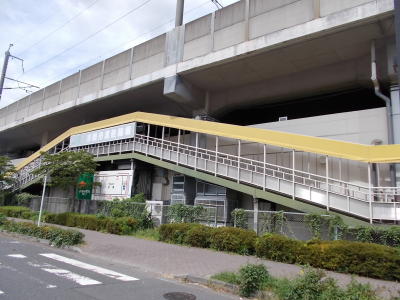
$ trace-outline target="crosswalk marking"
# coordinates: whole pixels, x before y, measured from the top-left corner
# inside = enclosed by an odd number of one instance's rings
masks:
[[[9,256],[7,257],[20,258],[25,258],[27,257],[21,254],[10,254],[6,256]]]
[[[49,284],[45,287],[49,289],[52,288],[58,288],[56,287],[58,286]]]
[[[57,276],[71,280],[79,284],[84,286],[89,285],[93,285],[100,284],[102,283],[98,281],[78,274],[73,273],[67,270],[61,269],[54,269],[42,268],[42,270],[56,275]]]
[[[137,278],[122,274],[114,271],[99,267],[89,264],[73,259],[72,259],[55,254],[51,253],[45,253],[39,255],[62,262],[78,267],[95,272],[102,275],[119,280],[124,281],[133,281],[138,280]]]

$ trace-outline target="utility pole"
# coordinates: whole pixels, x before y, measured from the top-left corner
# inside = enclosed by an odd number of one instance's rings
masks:
[[[5,53],[5,56],[1,75],[0,80],[0,102],[2,96],[3,90],[8,89],[21,89],[26,91],[27,92],[31,92],[27,89],[34,88],[39,89],[39,87],[16,79],[10,78],[6,76],[8,64],[10,58],[19,60],[22,64],[22,70],[24,73],[24,69],[23,62],[24,60],[18,57],[14,56],[10,53],[10,49],[13,45],[14,44],[10,44],[8,49]],[[4,84],[5,80],[6,79],[18,84],[18,85],[17,87],[8,87],[4,88]],[[20,86],[19,84],[23,84],[26,86]]]
[[[183,24],[183,20],[184,4],[184,0],[177,0],[176,12],[175,27],[178,27],[182,25]]]
[[[10,44],[8,49],[5,53],[5,56],[2,71],[0,79],[0,101],[1,99],[2,94],[5,78],[7,69],[10,56],[10,49],[13,45],[14,44]]]

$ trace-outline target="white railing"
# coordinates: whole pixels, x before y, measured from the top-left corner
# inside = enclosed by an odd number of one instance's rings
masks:
[[[400,203],[395,201],[400,195],[400,189],[392,187],[372,187],[354,184],[325,176],[318,175],[282,166],[207,149],[144,135],[136,134],[135,138],[114,141],[98,144],[78,147],[69,149],[64,148],[60,151],[74,151],[85,150],[97,157],[123,153],[136,152],[149,156],[209,173],[215,176],[226,178],[257,187],[264,190],[270,190],[324,207],[328,210],[333,209],[370,220],[377,219],[396,221],[400,219]],[[20,186],[30,182],[32,178],[31,171],[41,164],[39,157],[20,171]]]

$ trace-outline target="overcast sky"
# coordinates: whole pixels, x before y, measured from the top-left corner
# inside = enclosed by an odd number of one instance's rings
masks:
[[[174,24],[176,0],[23,0],[2,0],[2,7],[0,11],[0,62],[2,66],[5,51],[10,43],[14,44],[10,51],[12,55],[24,59],[24,74],[20,62],[14,59],[10,60],[6,76],[36,85],[42,88],[77,71],[167,31],[173,28]],[[187,22],[214,11],[217,7],[209,0],[186,0],[184,22]],[[27,95],[26,91],[16,89],[4,90],[0,103],[0,108],[5,106]],[[238,0],[218,0],[224,7]],[[6,80],[4,87],[18,87],[17,83]],[[30,91],[36,90],[32,87]]]

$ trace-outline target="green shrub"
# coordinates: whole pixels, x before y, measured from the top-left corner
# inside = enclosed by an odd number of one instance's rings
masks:
[[[269,259],[276,261],[288,263],[299,263],[303,262],[303,257],[307,252],[306,248],[303,242],[286,237],[281,235],[275,234],[267,234],[257,239],[255,248],[257,256],[262,258]]]
[[[367,227],[358,227],[354,229],[350,230],[350,232],[354,237],[356,241],[363,242],[380,244],[389,246],[394,247],[400,247],[400,226],[392,226],[388,228],[373,227],[369,226]]]
[[[0,226],[4,224],[7,219],[6,220],[6,216],[4,216],[4,215],[0,213]]]
[[[241,228],[225,227],[219,227],[214,230],[211,235],[211,241],[210,246],[217,250],[233,252],[248,255],[254,253],[254,249],[257,236],[255,232],[250,230],[246,230]]]
[[[143,194],[138,194],[133,197],[126,199],[115,199],[112,201],[102,201],[102,207],[99,211],[98,215],[101,215],[105,217],[110,217],[114,218],[127,217],[133,218],[139,221],[140,226],[142,229],[153,228],[154,226],[151,216],[147,209],[146,202],[145,198]]]
[[[174,223],[170,224],[164,224],[160,226],[159,231],[160,237],[160,241],[169,242],[179,244],[183,244],[186,240],[188,231],[192,228],[195,227],[199,226],[198,224],[186,223]]]
[[[315,253],[315,255],[309,255],[306,263],[312,266],[325,269],[339,272],[356,274],[364,276],[388,280],[400,280],[400,255],[397,249],[381,245],[366,243],[343,241],[328,241],[324,242],[314,243],[307,246],[311,253]]]
[[[57,247],[69,246],[78,244],[83,242],[84,234],[78,231],[74,230],[66,230],[59,228],[48,226],[43,226],[39,227],[32,223],[8,221],[4,223],[3,228],[8,231],[14,232],[31,236],[43,239],[47,239],[53,245]]]
[[[174,223],[191,223],[199,221],[201,217],[205,211],[205,208],[201,206],[195,206],[180,204],[174,204],[169,207],[167,214],[168,218]]]
[[[236,208],[231,212],[231,216],[233,220],[234,227],[244,228],[245,229],[247,225],[248,218],[247,217],[246,211],[244,209]]]
[[[248,264],[244,266],[239,270],[239,292],[241,296],[247,297],[251,296],[256,292],[262,289],[267,282],[269,278],[269,274],[265,266],[261,264],[256,265],[254,264]]]
[[[358,282],[353,279],[349,285],[348,285],[346,290],[345,290],[341,299],[346,300],[355,300],[353,299],[362,300],[376,300],[380,299],[376,294],[376,293],[371,287],[369,284],[363,284]]]
[[[23,218],[23,215],[26,216],[30,213],[32,213],[30,209],[25,207],[19,206],[4,206],[0,207],[0,213],[1,213],[8,217],[21,218]],[[30,217],[27,218],[30,219]]]
[[[106,219],[106,228],[107,232],[115,234],[129,234],[138,230],[140,226],[139,227],[139,222],[135,219],[128,217],[119,217],[121,218],[110,219]]]
[[[79,228],[97,231],[103,231],[114,234],[130,234],[134,232],[140,228],[140,224],[138,220],[128,217],[112,218],[101,216],[92,215],[75,213],[63,213],[59,214],[47,214],[45,217],[45,222],[55,224],[62,225],[70,227],[77,227]]]
[[[304,274],[290,281],[286,280],[276,280],[273,289],[280,299],[289,300],[331,300],[335,299],[346,300],[379,300],[376,294],[368,284],[361,284],[353,281],[344,289],[340,288],[335,280],[331,278],[326,278],[324,272],[320,270],[306,269]]]
[[[285,291],[283,295],[280,295],[282,299],[293,300],[301,300],[305,299],[314,300],[319,300],[321,296],[323,289],[323,283],[321,280],[324,275],[322,271],[309,269],[311,270],[306,271],[304,275],[296,278],[289,286]]]
[[[26,206],[30,203],[31,199],[36,198],[34,197],[39,197],[39,196],[24,192],[17,194],[14,197],[16,201],[19,206]]]
[[[210,247],[211,239],[211,235],[213,231],[212,227],[201,225],[197,225],[199,226],[194,226],[187,231],[184,243],[194,247],[208,248]]]

